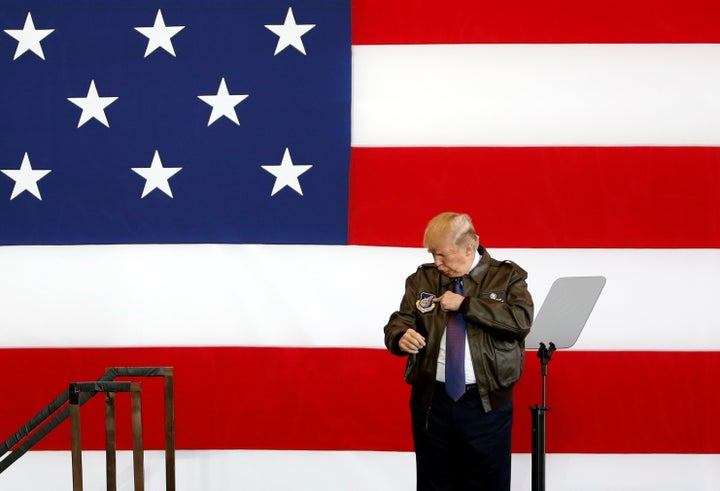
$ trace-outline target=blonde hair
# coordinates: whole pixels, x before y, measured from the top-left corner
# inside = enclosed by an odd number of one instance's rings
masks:
[[[434,217],[429,221],[425,231],[423,240],[424,246],[430,249],[434,248],[445,238],[450,237],[455,247],[460,248],[467,246],[471,246],[476,249],[478,245],[478,238],[471,219],[469,215],[463,213],[445,212]]]

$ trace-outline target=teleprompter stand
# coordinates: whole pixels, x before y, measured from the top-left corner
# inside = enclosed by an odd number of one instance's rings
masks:
[[[555,280],[534,321],[531,331],[526,340],[526,349],[536,349],[541,365],[542,389],[542,404],[530,407],[532,414],[532,491],[545,491],[546,423],[546,413],[551,409],[547,407],[546,392],[547,368],[553,353],[558,349],[569,348],[575,344],[606,282],[605,277],[595,276],[593,277],[565,277]]]
[[[556,348],[554,343],[550,342],[548,347],[541,341],[537,354],[541,361],[542,391],[542,405],[531,406],[532,419],[532,491],[545,491],[545,462],[546,450],[545,446],[546,438],[546,411],[551,410],[546,405],[546,388],[547,366]]]

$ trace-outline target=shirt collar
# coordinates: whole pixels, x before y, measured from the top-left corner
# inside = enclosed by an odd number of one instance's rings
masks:
[[[474,260],[470,268],[465,274],[469,274],[469,272],[473,270],[479,263],[481,259],[481,255],[478,250],[476,250]]]

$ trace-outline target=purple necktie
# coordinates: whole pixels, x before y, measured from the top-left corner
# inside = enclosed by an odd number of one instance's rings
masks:
[[[458,311],[448,313],[446,336],[445,382],[447,394],[456,402],[465,392],[465,380],[464,365],[466,326],[465,321],[462,314]],[[462,284],[460,278],[456,278],[454,286],[454,292],[463,295]]]

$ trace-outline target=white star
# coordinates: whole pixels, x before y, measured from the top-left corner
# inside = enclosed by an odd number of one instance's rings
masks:
[[[158,151],[156,149],[150,168],[130,168],[135,172],[147,180],[141,198],[143,198],[148,194],[155,189],[159,189],[172,198],[173,196],[168,180],[174,175],[182,169],[182,167],[163,167]]]
[[[209,126],[221,117],[225,116],[236,124],[240,124],[234,107],[248,97],[248,95],[230,95],[224,78],[222,78],[216,95],[202,95],[197,97],[211,106],[212,110],[208,123]]]
[[[305,55],[306,53],[301,37],[316,26],[313,24],[306,24],[300,25],[296,24],[291,6],[289,8],[283,25],[266,25],[264,26],[279,37],[274,55],[276,55],[287,47],[292,46]]]
[[[68,98],[68,100],[82,109],[82,111],[78,125],[80,127],[92,118],[96,119],[107,127],[110,127],[104,111],[105,108],[118,99],[118,97],[100,97],[97,91],[94,80],[92,80],[86,97],[74,98]]]
[[[24,191],[28,191],[40,200],[42,200],[37,183],[40,179],[47,175],[52,170],[33,170],[27,152],[25,153],[19,170],[10,169],[0,170],[2,172],[15,181],[15,183],[10,200],[12,200]]]
[[[289,150],[290,149],[286,148],[280,165],[262,165],[261,167],[268,172],[276,176],[276,180],[270,196],[272,196],[285,187],[289,186],[299,194],[303,195],[301,187],[298,178],[301,175],[312,167],[312,165],[293,165]]]
[[[173,56],[176,56],[172,42],[172,38],[186,26],[166,26],[160,8],[156,16],[153,27],[135,27],[136,30],[149,39],[144,57],[146,57],[158,48],[162,48]]]
[[[18,45],[13,60],[16,59],[27,51],[32,51],[42,59],[45,59],[43,50],[40,42],[46,37],[54,31],[54,29],[35,29],[34,23],[30,12],[28,12],[23,29],[22,30],[10,29],[3,31],[18,41]]]

